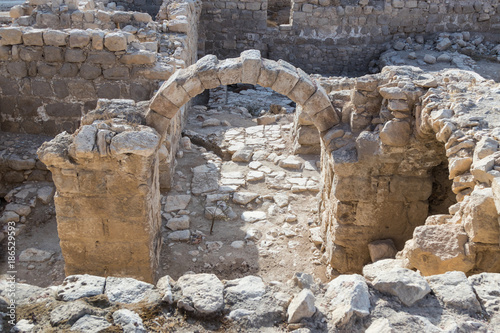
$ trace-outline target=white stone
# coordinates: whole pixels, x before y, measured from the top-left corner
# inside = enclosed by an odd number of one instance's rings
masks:
[[[235,192],[233,195],[233,202],[237,203],[238,204],[245,205],[247,204],[258,197],[259,197],[259,194],[258,193],[250,192]]]
[[[226,298],[233,298],[239,300],[244,300],[250,298],[258,298],[262,297],[265,293],[266,287],[264,283],[260,277],[256,276],[246,276],[246,277],[233,280],[226,281],[226,286],[225,290]]]
[[[379,291],[387,293],[398,297],[401,301],[401,302],[407,306],[411,306],[418,301],[427,295],[431,290],[429,285],[421,275],[408,269],[402,268],[395,268],[391,270],[379,272],[376,277],[372,282],[373,287]]]
[[[58,288],[57,295],[58,299],[65,301],[73,301],[85,297],[90,297],[99,295],[104,293],[104,288],[106,279],[104,277],[96,276],[86,274],[84,275],[72,275],[65,278],[62,284]]]
[[[362,276],[357,274],[351,275],[341,275],[328,283],[328,285],[325,297],[330,300],[329,307],[331,310],[332,319],[335,324],[341,326],[347,324],[353,316],[364,317],[368,316],[370,313],[370,296],[367,284]]]
[[[24,319],[20,319],[12,329],[11,332],[22,333],[29,333],[33,332],[35,325],[31,323],[28,320]]]
[[[283,193],[277,193],[277,194],[273,196],[273,199],[278,206],[280,207],[284,207],[288,205],[289,201],[289,196]]]
[[[261,180],[265,178],[265,176],[263,172],[259,171],[251,170],[253,171],[249,171],[247,175],[247,181],[251,182],[256,181],[257,181]]]
[[[284,159],[283,159],[279,162],[279,166],[283,167],[284,168],[301,169],[302,167],[303,162],[294,156],[289,156]]]
[[[313,316],[316,311],[315,302],[315,297],[309,289],[304,289],[297,295],[296,295],[290,304],[287,311],[288,323],[297,323],[301,320],[305,318],[309,318]]]
[[[148,283],[131,278],[106,277],[105,293],[108,298],[110,302],[115,303],[127,303],[125,304],[137,303],[143,300],[147,296],[146,292],[153,289],[153,285]]]
[[[170,229],[174,231],[181,230],[189,229],[190,223],[190,219],[188,215],[182,215],[182,216],[174,218],[169,219],[166,226]]]
[[[404,264],[403,260],[399,259],[383,259],[376,262],[364,266],[362,272],[364,277],[369,281],[371,281],[376,278],[377,274],[382,271],[390,270],[394,268],[403,268]]]
[[[176,284],[180,287],[181,296],[180,300],[182,305],[187,305],[188,309],[190,307],[202,315],[210,315],[222,310],[224,304],[223,297],[223,283],[213,274],[191,274],[180,277]]]
[[[497,315],[498,317],[500,305],[500,299],[499,295],[500,287],[500,273],[480,273],[482,274],[473,275],[468,278],[472,285],[482,305],[490,316]]]
[[[253,152],[253,148],[244,146],[243,148],[237,150],[232,156],[232,161],[237,162],[248,162],[251,160]]]
[[[241,218],[244,222],[251,223],[262,220],[265,220],[267,217],[266,213],[262,211],[246,211],[242,213]]]
[[[104,318],[91,315],[86,315],[81,317],[78,321],[74,323],[70,330],[72,331],[76,331],[80,333],[97,333],[102,331],[112,325]]]
[[[395,331],[390,324],[389,320],[386,318],[379,318],[372,322],[372,323],[365,332],[366,333],[395,333]]]
[[[145,333],[147,332],[143,325],[143,322],[139,315],[135,312],[131,311],[127,309],[121,309],[114,312],[112,316],[115,324],[122,327],[124,333]]]
[[[159,279],[156,285],[156,286],[162,295],[162,301],[167,303],[172,305],[173,301],[172,286],[173,282],[172,278],[170,276],[166,275]]]
[[[240,249],[244,247],[245,243],[246,242],[242,241],[238,240],[239,241],[234,241],[231,243],[231,247],[235,248],[236,249]]]
[[[321,236],[321,227],[317,227],[309,229],[311,240],[315,245],[321,245],[323,242],[323,240]]]

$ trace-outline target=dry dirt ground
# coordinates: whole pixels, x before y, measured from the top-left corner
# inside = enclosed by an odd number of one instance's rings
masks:
[[[280,167],[279,161],[290,154],[291,140],[292,114],[283,115],[279,123],[257,127],[256,119],[240,108],[233,105],[222,107],[218,94],[210,101],[220,109],[195,107],[190,113],[187,128],[202,135],[217,134],[219,141],[229,146],[249,146],[253,148],[253,162],[236,162],[224,160],[202,147],[193,144],[190,150],[180,147],[172,191],[162,193],[164,207],[167,195],[191,195],[189,204],[183,211],[163,212],[163,232],[164,240],[158,277],[169,275],[175,279],[189,271],[215,273],[220,279],[232,279],[252,274],[261,276],[266,282],[275,281],[286,282],[296,272],[310,273],[325,282],[325,269],[321,262],[321,251],[311,242],[309,229],[318,226],[317,208],[320,172],[317,168],[319,156],[304,156],[293,162],[301,167],[297,168]],[[44,287],[62,283],[64,276],[64,262],[59,245],[53,202],[48,205],[37,204],[32,210],[16,240],[18,257],[25,249],[32,248],[50,252],[50,259],[37,262],[17,262],[17,281]],[[193,168],[206,164],[217,165],[217,181],[220,187],[212,192],[222,196],[221,204],[231,208],[234,217],[214,220],[213,234],[209,234],[213,219],[205,217],[207,202],[207,194],[192,195]],[[175,241],[168,237],[173,231],[166,227],[169,218],[180,217],[187,214],[190,220],[188,241]],[[238,204],[233,201],[233,191],[255,193],[255,197],[246,204]],[[241,214],[260,211],[266,216],[255,222],[244,222]],[[203,122],[211,118],[229,122],[224,125],[202,127]],[[278,103],[289,103],[279,95],[266,92],[268,99]],[[1,254],[0,271],[7,271],[6,255]],[[259,103],[252,91],[244,102],[253,101]],[[256,105],[256,109],[267,109],[269,105]],[[210,205],[217,206],[217,200]],[[15,191],[21,191],[24,185]]]

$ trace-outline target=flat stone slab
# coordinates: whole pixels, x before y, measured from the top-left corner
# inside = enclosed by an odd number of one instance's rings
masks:
[[[167,198],[165,205],[165,211],[168,212],[172,212],[174,211],[186,209],[191,199],[191,195],[168,195]]]
[[[267,217],[266,213],[262,211],[246,211],[242,213],[241,218],[244,222],[253,223],[257,221],[265,220]]]
[[[106,279],[104,277],[96,276],[86,274],[84,275],[72,275],[65,278],[63,282],[59,287],[57,293],[58,299],[65,301],[73,301],[85,297],[90,297],[102,294],[104,293],[104,288]]]
[[[29,248],[23,251],[22,251],[20,255],[19,256],[19,261],[22,262],[44,262],[50,259],[54,254],[54,252],[41,250],[39,249],[33,248]]]

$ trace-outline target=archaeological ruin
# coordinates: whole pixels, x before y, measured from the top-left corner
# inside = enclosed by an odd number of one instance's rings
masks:
[[[0,326],[2,332],[396,332],[494,332],[500,330],[500,8],[499,0],[254,0],[236,1],[202,0],[16,0],[0,3],[0,263]]]

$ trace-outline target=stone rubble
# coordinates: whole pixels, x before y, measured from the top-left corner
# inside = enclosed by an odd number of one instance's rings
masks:
[[[18,315],[16,332],[25,330],[44,331],[52,328],[78,330],[84,332],[97,332],[108,327],[120,328],[127,332],[146,332],[154,328],[195,328],[206,321],[226,321],[231,329],[244,329],[249,332],[259,332],[265,329],[270,332],[279,332],[286,328],[304,329],[316,332],[363,331],[373,332],[402,330],[409,333],[424,327],[426,332],[451,332],[457,329],[479,329],[492,332],[498,330],[500,324],[498,320],[500,299],[498,292],[500,273],[485,273],[470,276],[468,280],[463,273],[457,271],[428,277],[427,293],[433,292],[415,302],[407,302],[392,296],[395,289],[380,288],[380,283],[375,280],[366,280],[362,275],[341,275],[327,284],[322,284],[307,274],[298,273],[286,283],[264,282],[260,277],[250,275],[238,279],[220,281],[214,274],[185,274],[176,281],[168,276],[161,278],[155,286],[132,279],[107,277],[106,287],[97,294],[82,294],[77,298],[57,300],[56,289],[62,290],[63,286],[46,289],[47,296],[36,301],[38,305],[54,309],[48,314],[39,316],[35,322],[25,308],[34,303],[23,302],[30,294],[18,295]],[[415,288],[415,279],[424,280],[417,272],[412,275],[399,274],[389,265],[379,266],[376,273],[382,277],[409,277],[398,281],[398,293]],[[96,281],[103,278],[87,275],[83,276],[68,276],[65,281],[66,287],[77,281]],[[7,302],[9,297],[4,289],[0,287],[0,297]],[[120,298],[114,291],[119,285],[128,286],[120,289]],[[148,311],[154,306],[161,311],[153,314]],[[162,311],[169,313],[167,322],[163,318]],[[6,286],[6,280],[0,280],[0,286]],[[150,293],[158,295],[151,299]],[[100,304],[98,308],[92,304]]]

